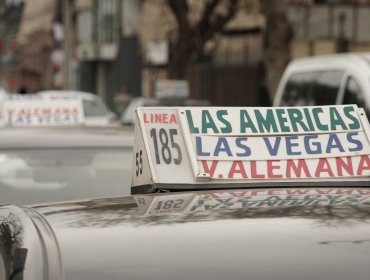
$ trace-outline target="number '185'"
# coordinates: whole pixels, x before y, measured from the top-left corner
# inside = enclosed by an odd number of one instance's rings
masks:
[[[155,156],[157,164],[161,164],[161,160],[168,165],[172,163],[172,161],[177,165],[181,164],[182,159],[182,155],[180,147],[175,141],[174,136],[177,135],[177,129],[169,129],[169,134],[165,129],[161,128],[157,134],[157,129],[153,128],[150,131],[150,135],[153,140]],[[173,152],[176,151],[176,157],[174,157]]]

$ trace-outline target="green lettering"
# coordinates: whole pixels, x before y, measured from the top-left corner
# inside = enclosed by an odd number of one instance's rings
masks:
[[[317,128],[322,131],[328,131],[329,129],[327,125],[323,125],[320,121],[319,113],[323,113],[323,109],[321,108],[314,108],[313,110],[312,108],[312,113],[314,117],[314,119],[316,123]]]
[[[199,133],[199,128],[195,127],[193,121],[192,117],[191,112],[190,110],[185,110],[188,123],[190,131],[190,133]]]
[[[273,110],[271,109],[267,109],[267,112],[265,117],[261,115],[263,114],[258,110],[254,110],[256,118],[256,119],[260,132],[265,132],[265,129],[267,132],[271,132],[271,129],[273,132],[277,132],[278,130],[278,128],[273,114]]]
[[[225,116],[229,115],[228,114],[227,110],[218,110],[217,113],[218,120],[225,126],[221,128],[221,132],[224,133],[231,133],[232,131],[232,127],[229,121],[228,121],[223,117]]]
[[[208,133],[208,129],[212,129],[214,133],[219,133],[219,132],[213,120],[211,115],[208,110],[203,110],[202,113],[202,133]]]
[[[307,119],[307,123],[309,128],[309,131],[314,131],[315,129],[313,125],[312,119],[310,113],[309,109],[308,108],[304,108],[303,110],[305,114],[305,118]]]
[[[360,128],[360,124],[358,118],[357,118],[351,114],[351,112],[355,112],[355,110],[353,106],[345,106],[343,110],[344,113],[346,117],[352,121],[352,124],[349,124],[349,128],[352,129],[358,129]]]
[[[257,131],[247,111],[245,110],[241,110],[240,113],[240,131],[241,133],[245,133],[247,128],[249,128],[253,133],[257,133]]]
[[[343,120],[341,116],[335,107],[331,107],[329,108],[330,116],[331,130],[337,130],[337,126],[341,126],[343,130],[347,130],[348,129]]]
[[[298,132],[299,131],[298,127],[298,123],[302,129],[306,132],[310,130],[309,129],[303,121],[303,116],[301,110],[297,109],[293,109],[289,108],[291,109],[287,109],[288,114],[291,124],[292,128],[294,132]]]
[[[282,116],[285,114],[285,109],[276,109],[276,114],[279,121],[280,127],[281,128],[281,132],[290,132],[290,128],[286,125],[287,121],[288,121],[286,117]]]

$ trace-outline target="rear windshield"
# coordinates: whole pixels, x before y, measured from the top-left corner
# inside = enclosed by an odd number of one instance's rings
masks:
[[[84,99],[83,102],[84,113],[86,117],[103,117],[107,115],[108,111],[106,107],[102,101],[100,100],[88,100]]]
[[[131,156],[132,152],[128,149],[110,148],[100,149],[76,149],[44,150],[0,151],[0,203],[27,204],[43,203],[56,201],[116,196],[129,195],[130,191],[128,187],[131,181]]]
[[[335,104],[338,95],[341,82],[344,72],[342,71],[319,71],[315,72],[304,72],[292,74],[289,78],[285,86],[280,106],[299,106],[322,105],[331,105]]]

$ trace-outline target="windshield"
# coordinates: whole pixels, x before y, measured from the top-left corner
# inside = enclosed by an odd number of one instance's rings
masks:
[[[88,100],[84,99],[83,101],[83,105],[85,117],[102,117],[106,116],[108,112],[106,107],[102,101],[97,99],[98,100]]]
[[[130,149],[109,148],[105,149],[74,149],[7,151],[0,151],[0,203],[30,204],[56,201],[93,198],[109,196],[117,196],[128,195],[131,175],[131,153]]]

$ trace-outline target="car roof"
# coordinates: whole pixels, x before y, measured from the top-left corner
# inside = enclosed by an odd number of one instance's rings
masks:
[[[96,99],[101,97],[89,92],[78,91],[68,90],[46,90],[48,91],[43,91],[37,92],[37,94],[46,95],[72,95],[79,96],[85,99],[91,100]]]
[[[355,66],[360,66],[358,65],[365,66],[370,70],[370,53],[349,53],[347,54],[337,54],[323,55],[294,59],[289,65],[289,67],[310,67],[315,68],[323,66],[327,68],[332,67]]]
[[[0,149],[10,149],[17,148],[21,149],[38,148],[70,148],[74,147],[78,148],[99,147],[124,147],[131,148],[133,145],[133,133],[132,129],[119,127],[44,127],[22,128],[0,128]]]
[[[174,275],[184,275],[175,279],[206,279],[210,272],[219,271],[211,275],[213,279],[233,279],[243,279],[247,274],[252,279],[312,279],[312,273],[307,273],[307,262],[314,270],[318,279],[347,279],[351,273],[370,273],[367,257],[370,249],[367,243],[360,245],[354,241],[368,242],[367,234],[370,228],[370,218],[369,205],[365,203],[355,204],[353,197],[359,192],[340,189],[322,189],[300,190],[301,203],[297,199],[297,190],[291,190],[291,195],[281,199],[282,189],[272,189],[265,198],[251,193],[262,190],[233,190],[227,198],[218,192],[202,193],[202,200],[195,205],[200,211],[169,213],[151,216],[142,215],[133,197],[114,198],[72,202],[40,206],[34,208],[45,217],[53,229],[61,248],[61,252],[67,279],[174,279]],[[168,196],[168,201],[176,201],[182,193],[155,195],[159,200],[163,195]],[[88,247],[92,248],[87,255],[78,254]],[[363,190],[363,197],[368,197],[370,190]],[[330,204],[320,205],[315,202],[325,201]],[[309,192],[318,193],[315,195],[305,195]],[[337,265],[344,262],[344,266]]]

